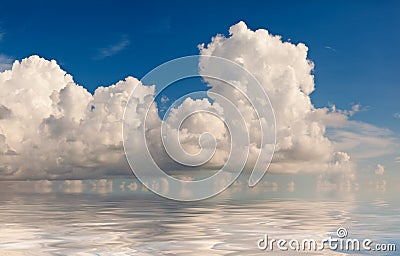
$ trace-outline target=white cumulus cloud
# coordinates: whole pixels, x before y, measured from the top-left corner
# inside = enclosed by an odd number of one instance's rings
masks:
[[[15,62],[11,70],[0,73],[0,169],[0,179],[80,178],[97,177],[122,174],[129,174],[123,151],[121,130],[123,111],[130,92],[136,86],[143,86],[143,96],[152,95],[154,88],[141,85],[137,79],[130,77],[110,87],[99,87],[92,96],[85,88],[74,83],[72,77],[60,68],[55,61],[48,61],[37,56],[32,56],[20,62]]]
[[[230,37],[219,35],[213,38],[211,43],[200,46],[201,54],[222,57],[235,62],[252,73],[259,81],[270,98],[276,117],[277,143],[271,171],[282,172],[295,172],[302,171],[307,172],[329,170],[349,167],[349,157],[336,157],[347,153],[336,151],[332,143],[325,135],[327,125],[340,125],[346,122],[348,116],[337,112],[332,112],[325,108],[317,108],[312,104],[310,95],[314,90],[314,79],[312,72],[314,65],[307,57],[308,47],[301,43],[295,45],[291,43],[282,41],[281,37],[272,35],[266,30],[262,29],[251,31],[244,22],[240,22],[229,29]],[[252,129],[259,120],[249,109],[249,104],[243,103],[242,96],[238,93],[230,97],[235,98],[242,113],[248,113],[244,116]],[[230,95],[225,86],[210,81],[211,91],[224,95]],[[221,69],[219,73],[230,72],[222,67],[212,66],[213,69]],[[252,134],[252,142],[258,141],[259,136],[256,132]],[[243,83],[241,86],[243,91],[252,90]],[[257,145],[253,143],[253,151],[259,150]]]
[[[16,61],[10,69],[0,73],[0,180],[13,179],[64,179],[97,178],[131,174],[123,152],[122,133],[122,119],[126,103],[131,92],[136,87],[140,89],[133,100],[132,130],[142,127],[146,108],[154,99],[155,87],[141,84],[136,78],[130,77],[111,86],[97,88],[93,95],[83,87],[76,84],[71,76],[61,69],[55,60],[49,61],[37,56],[32,56],[21,61]],[[310,95],[315,90],[312,72],[314,65],[307,57],[308,48],[302,43],[295,45],[289,42],[283,42],[279,36],[275,36],[262,29],[255,31],[250,30],[243,21],[230,28],[230,36],[216,35],[208,45],[200,45],[200,54],[218,56],[234,61],[248,70],[259,80],[270,99],[275,112],[277,141],[271,171],[291,173],[295,172],[342,171],[352,172],[353,164],[347,151],[355,142],[347,139],[340,148],[337,142],[328,138],[326,132],[328,126],[340,127],[348,124],[348,114],[327,108],[316,108],[312,103]],[[200,151],[199,138],[205,131],[213,134],[218,146],[216,153],[203,168],[217,168],[224,164],[229,155],[230,146],[229,134],[221,120],[200,113],[187,118],[180,129],[179,138],[183,148],[192,155]],[[171,109],[168,118],[164,121],[159,118],[156,104],[151,106],[146,126],[148,133],[147,139],[151,151],[160,165],[174,166],[161,146],[160,129],[162,121],[168,126],[197,108],[211,109],[223,116],[218,100],[211,102],[207,99],[199,99],[195,100],[188,98],[179,107]],[[230,96],[246,120],[247,128],[250,132],[250,153],[248,164],[254,164],[255,158],[262,147],[256,142],[260,140],[259,121],[248,102],[242,99],[242,95],[228,90],[219,83],[208,81],[212,92]],[[252,90],[238,78],[237,83],[243,91]],[[202,145],[206,150],[212,146],[212,141],[206,140]],[[64,184],[67,189],[76,190],[77,184]],[[115,52],[125,47],[126,42],[110,51]],[[215,72],[230,72],[217,66]],[[97,185],[97,187],[108,188],[110,184]],[[359,109],[359,105],[350,110],[356,113]],[[147,149],[135,148],[139,152]]]

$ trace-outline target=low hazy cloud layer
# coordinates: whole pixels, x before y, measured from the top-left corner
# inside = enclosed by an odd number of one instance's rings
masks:
[[[71,76],[61,69],[54,60],[49,61],[36,56],[32,56],[20,62],[16,61],[11,69],[0,73],[0,179],[66,179],[97,178],[131,174],[124,155],[122,137],[122,120],[125,106],[131,91],[137,86],[141,88],[136,96],[136,117],[139,121],[136,129],[143,125],[144,109],[154,98],[154,87],[142,85],[136,78],[129,77],[109,87],[99,87],[92,96],[85,88],[76,84]],[[275,155],[270,170],[274,172],[352,172],[353,164],[346,150],[351,149],[350,133],[336,133],[336,141],[331,141],[326,135],[326,127],[344,127],[349,124],[347,118],[350,114],[330,108],[317,108],[313,106],[310,95],[314,90],[313,63],[307,59],[308,48],[302,43],[295,45],[289,42],[283,42],[279,36],[274,36],[263,30],[252,31],[241,21],[230,28],[230,37],[216,35],[209,44],[200,46],[200,54],[224,57],[237,63],[251,72],[260,82],[268,94],[275,112],[277,140]],[[217,168],[223,165],[229,154],[229,136],[219,119],[212,120],[201,113],[186,120],[179,135],[184,149],[194,153],[199,150],[198,137],[205,131],[211,132],[219,143],[217,152],[205,168]],[[148,138],[150,147],[160,165],[171,166],[172,160],[166,157],[158,135],[161,122],[154,104],[147,120]],[[237,107],[244,115],[251,133],[251,141],[249,162],[250,166],[260,149],[258,143],[257,120],[249,105],[237,94],[231,93]],[[206,108],[218,108],[218,102],[211,102],[207,99],[197,100],[187,99],[177,108],[172,110],[166,122],[172,122],[176,118],[197,107]],[[211,92],[227,94],[225,87],[210,81]],[[245,91],[252,89],[241,83],[240,87]],[[147,149],[137,148],[138,151]],[[221,72],[225,72],[221,66]]]

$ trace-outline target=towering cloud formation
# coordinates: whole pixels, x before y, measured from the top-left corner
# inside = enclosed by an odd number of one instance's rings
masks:
[[[48,61],[37,56],[32,56],[12,65],[12,69],[0,73],[0,179],[23,179],[94,178],[131,173],[124,157],[121,131],[124,108],[130,93],[135,86],[141,87],[140,95],[135,95],[137,119],[144,118],[143,106],[154,98],[154,86],[143,86],[137,79],[130,77],[110,87],[99,87],[92,96],[85,88],[74,83],[72,77],[60,68],[55,61]],[[218,34],[207,46],[200,46],[201,54],[224,57],[238,63],[255,75],[269,95],[276,116],[277,142],[272,171],[281,172],[318,171],[329,169],[347,169],[351,167],[348,154],[341,152],[336,152],[332,143],[325,135],[326,126],[344,123],[347,117],[342,114],[329,112],[326,108],[318,109],[312,105],[310,95],[315,88],[312,74],[313,64],[307,58],[307,47],[303,44],[294,45],[287,42],[282,42],[280,37],[271,35],[265,30],[250,31],[242,21],[231,27],[228,39]],[[186,150],[196,152],[202,122],[210,120],[201,115],[196,115],[184,123],[181,142]],[[216,135],[218,141],[223,144],[208,166],[213,168],[222,165],[229,152],[228,139],[224,126],[217,121],[208,123],[203,127]],[[170,121],[198,104],[212,108],[218,107],[218,102],[210,103],[207,99],[199,100],[187,99],[181,106],[171,112]],[[238,95],[234,95],[238,108],[244,113],[250,128],[252,142],[257,141],[257,128],[253,125],[258,121]],[[157,136],[149,136],[151,147],[163,157],[159,164],[169,164]],[[161,122],[157,115],[157,110],[154,105],[150,114],[150,128],[156,133]],[[211,91],[220,93],[227,89],[209,80]],[[255,142],[251,152],[257,152],[259,146]],[[246,91],[246,83],[241,86]]]
[[[0,74],[0,111],[1,115],[0,126],[0,160],[1,179],[28,178],[40,179],[101,177],[107,174],[116,175],[122,172],[129,173],[124,157],[122,144],[121,123],[124,107],[130,91],[138,84],[138,80],[130,77],[125,80],[107,88],[99,87],[93,96],[82,87],[74,83],[72,77],[65,72],[53,61],[48,61],[37,56],[32,56],[20,62],[15,62],[11,69]],[[153,87],[144,87],[143,96],[153,93]]]
[[[241,65],[252,73],[262,85],[270,98],[276,117],[277,141],[272,171],[292,172],[301,171],[311,171],[327,169],[349,168],[349,156],[342,152],[336,152],[331,142],[325,135],[326,125],[343,125],[346,121],[346,116],[337,112],[330,113],[326,108],[315,108],[311,102],[310,94],[314,91],[313,63],[306,58],[308,49],[302,42],[297,45],[286,42],[282,42],[280,36],[273,36],[263,29],[255,31],[249,30],[244,22],[240,22],[230,28],[230,37],[226,38],[221,35],[215,36],[210,44],[200,46],[201,54],[222,57],[233,61]],[[212,87],[211,91],[226,94],[226,88],[210,81]],[[238,106],[243,113],[248,113],[248,104],[241,104],[240,95],[235,95]],[[257,122],[255,115],[248,114],[247,118],[248,123],[253,124]],[[242,83],[242,91],[252,90]],[[230,71],[221,69],[221,73]],[[258,138],[253,138],[254,143]]]

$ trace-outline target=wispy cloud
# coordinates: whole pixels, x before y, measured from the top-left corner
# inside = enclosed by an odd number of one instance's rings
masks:
[[[330,46],[325,46],[325,49],[332,50],[330,51],[336,52],[338,51],[334,48]]]
[[[109,57],[111,57],[117,54],[127,48],[127,47],[130,43],[130,40],[126,37],[128,36],[123,36],[122,40],[115,44],[111,45],[107,46],[109,47],[99,49],[99,52],[95,59],[103,59]]]
[[[395,117],[393,118],[400,119],[400,112],[395,113],[393,116]]]
[[[0,25],[0,42],[3,40],[6,34],[6,33],[2,27]]]
[[[13,61],[14,61],[14,59],[6,55],[2,54],[0,54],[0,72],[5,71],[3,70],[11,69]]]
[[[328,135],[334,142],[336,148],[343,151],[350,152],[353,158],[360,159],[374,158],[395,153],[398,149],[399,139],[393,132],[388,129],[375,126],[367,123],[356,121],[349,121],[345,127],[328,131]]]

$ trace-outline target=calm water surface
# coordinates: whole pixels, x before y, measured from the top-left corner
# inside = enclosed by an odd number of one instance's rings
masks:
[[[389,196],[385,191],[376,191],[380,187],[374,186],[375,191],[344,191],[340,189],[311,190],[301,193],[291,186],[282,188],[272,182],[255,190],[234,186],[222,194],[212,199],[198,202],[184,203],[163,199],[147,191],[129,180],[99,181],[69,181],[1,182],[0,211],[0,255],[276,255],[286,255],[301,254],[297,252],[262,251],[257,248],[257,241],[267,233],[270,238],[299,239],[323,239],[329,236],[336,236],[336,230],[340,227],[348,228],[349,238],[368,238],[381,243],[396,243],[399,247],[400,223],[399,216],[400,210],[397,198]],[[312,253],[319,255],[341,255],[345,253],[328,250]],[[399,255],[396,253],[384,253],[380,254],[375,252],[370,255]],[[369,254],[364,251],[351,254]],[[308,252],[302,255],[312,254]]]

